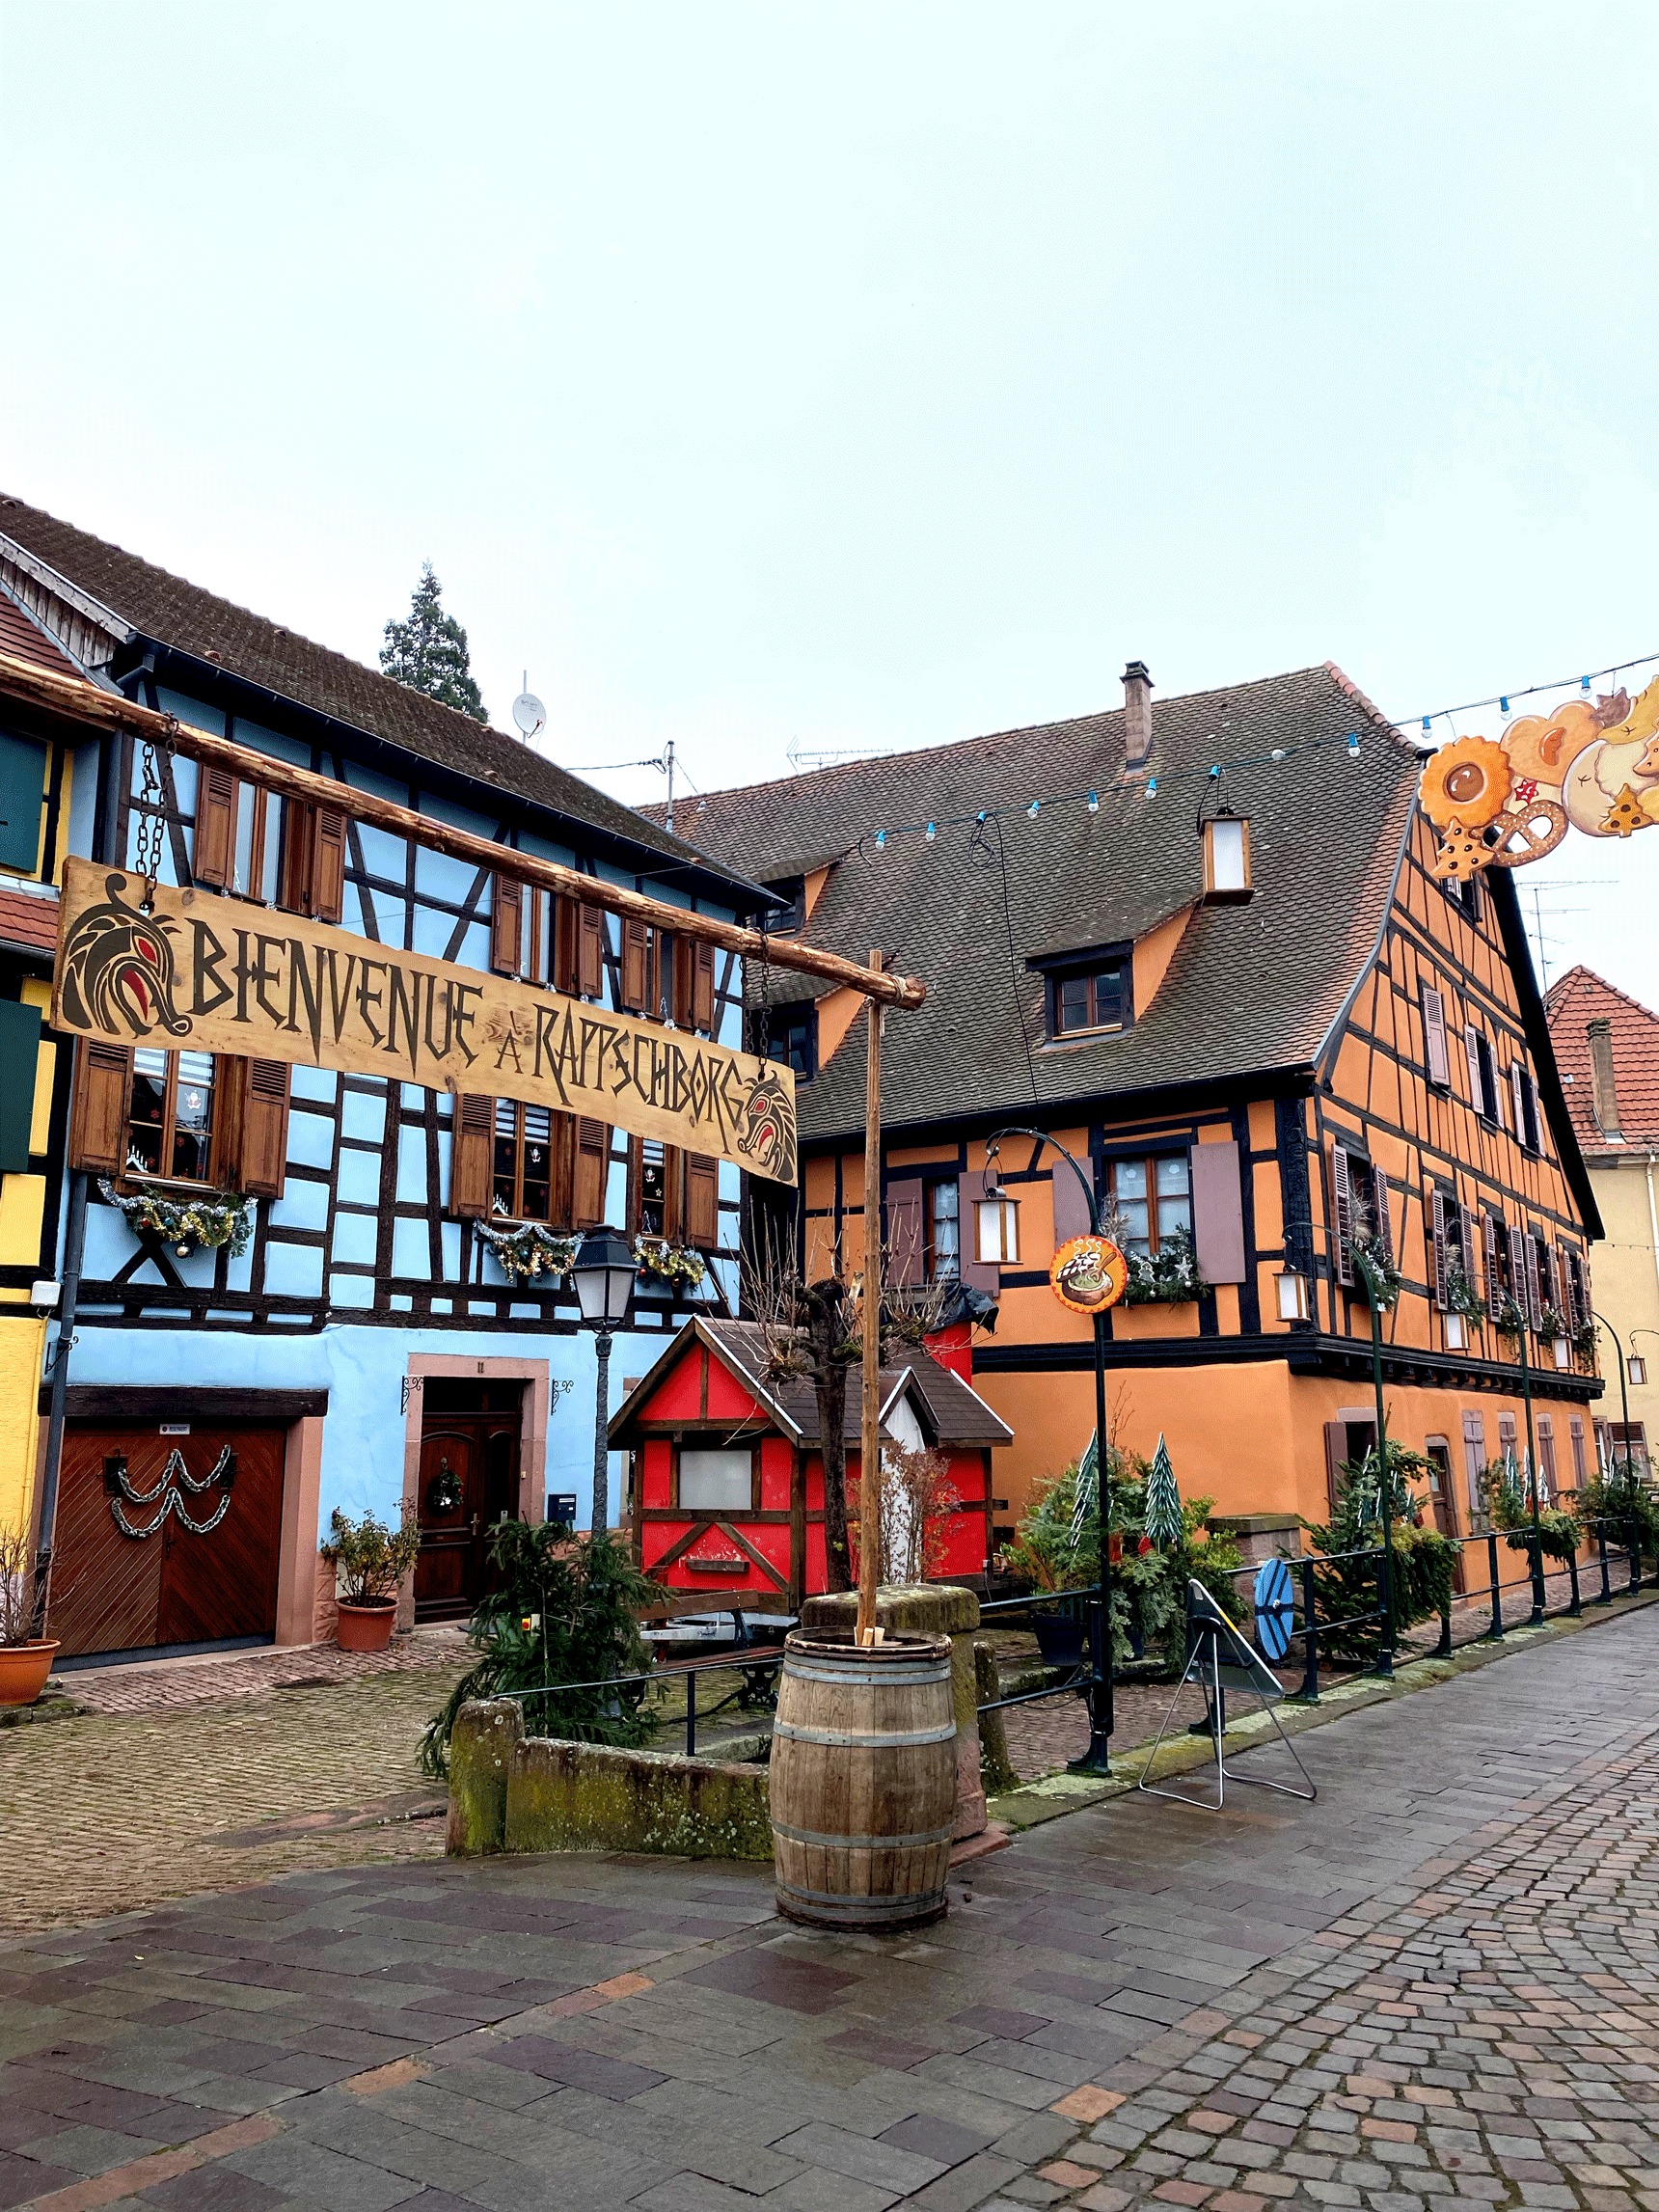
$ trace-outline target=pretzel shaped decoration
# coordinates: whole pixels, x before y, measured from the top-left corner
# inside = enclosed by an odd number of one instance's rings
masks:
[[[1505,867],[1524,866],[1548,855],[1564,840],[1569,824],[1565,808],[1552,801],[1536,798],[1523,806],[1505,812],[1492,827],[1497,835],[1489,854],[1489,864]]]

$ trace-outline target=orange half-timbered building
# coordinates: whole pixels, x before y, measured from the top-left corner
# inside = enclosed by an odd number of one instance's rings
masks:
[[[1471,888],[1433,880],[1433,836],[1415,806],[1420,756],[1333,665],[1157,704],[1140,663],[1126,670],[1124,709],[711,795],[681,825],[702,848],[774,887],[805,937],[860,959],[879,945],[930,984],[923,1009],[886,1017],[884,1051],[884,1231],[890,1267],[912,1281],[954,1276],[998,1300],[995,1335],[975,1340],[972,1381],[1015,1432],[996,1480],[1010,1524],[1037,1480],[1074,1458],[1092,1431],[1092,1324],[1055,1300],[1047,1274],[1056,1244],[1088,1226],[1082,1189],[1047,1147],[1004,1135],[988,1176],[988,1139],[1014,1124],[1048,1133],[1081,1161],[1134,1268],[1134,1298],[1109,1315],[1109,1391],[1118,1440],[1147,1454],[1164,1433],[1183,1493],[1213,1495],[1219,1512],[1325,1517],[1339,1467],[1373,1437],[1370,1310],[1355,1278],[1352,1239],[1379,1231],[1404,1284],[1383,1325],[1389,1431],[1431,1461],[1435,1516],[1451,1534],[1479,1529],[1482,1466],[1526,1439],[1514,1346],[1481,1312],[1512,1297],[1527,1317],[1541,1472],[1567,1490],[1594,1471],[1588,1248],[1600,1225],[1557,1074],[1509,874],[1494,867]],[[798,1072],[803,1181],[793,1228],[809,1274],[862,1263],[863,1024],[852,996],[757,969],[748,978],[750,1023]]]

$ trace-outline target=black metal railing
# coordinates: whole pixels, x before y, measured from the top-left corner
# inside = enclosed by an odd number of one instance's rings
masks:
[[[1093,1654],[1102,1644],[1093,1630],[1101,1596],[1099,1584],[1074,1590],[1036,1593],[1023,1597],[987,1601],[979,1607],[982,1626],[990,1616],[1037,1615],[1077,1623],[1079,1629],[1079,1652],[1070,1673],[1061,1680],[981,1704],[975,1708],[982,1713],[1066,1694],[1085,1696],[1098,1682]]]
[[[548,1699],[568,1698],[572,1693],[590,1692],[614,1696],[618,1702],[639,1709],[650,1688],[683,1680],[686,1686],[686,1708],[684,1718],[684,1748],[686,1756],[696,1756],[698,1728],[735,1703],[744,1709],[768,1709],[775,1701],[775,1692],[762,1680],[781,1668],[784,1654],[780,1649],[768,1652],[752,1648],[693,1662],[672,1661],[643,1673],[575,1683],[558,1683],[497,1692],[525,1704],[527,1728],[530,1725],[532,1701],[540,1701],[544,1717]],[[710,1674],[738,1675],[742,1679],[713,1705],[699,1709],[697,1678]]]

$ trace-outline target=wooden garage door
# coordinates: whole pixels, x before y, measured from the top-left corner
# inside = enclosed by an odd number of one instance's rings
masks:
[[[187,1434],[163,1434],[151,1424],[74,1426],[66,1431],[52,1575],[49,1629],[68,1655],[271,1635],[275,1628],[286,1431],[282,1427],[236,1423],[192,1426]]]

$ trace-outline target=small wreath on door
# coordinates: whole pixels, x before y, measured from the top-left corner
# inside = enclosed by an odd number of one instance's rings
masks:
[[[459,1480],[445,1461],[428,1486],[427,1496],[428,1510],[435,1516],[448,1516],[460,1510],[463,1502],[463,1490]]]

